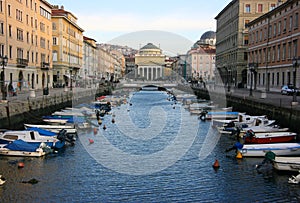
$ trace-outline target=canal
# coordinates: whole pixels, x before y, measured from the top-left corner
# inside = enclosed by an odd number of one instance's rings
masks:
[[[291,174],[274,172],[266,174],[257,173],[255,165],[262,162],[262,158],[250,158],[236,159],[233,152],[225,153],[225,150],[234,144],[234,138],[224,135],[219,135],[209,122],[203,122],[183,108],[181,104],[174,101],[164,92],[152,91],[140,91],[132,94],[128,102],[112,109],[112,114],[103,117],[101,127],[79,130],[77,143],[72,147],[68,147],[62,151],[42,158],[26,158],[0,157],[0,172],[8,181],[0,189],[0,202],[299,202],[300,190],[298,185],[292,185],[287,182]],[[212,166],[216,159],[220,162],[220,168],[216,171]],[[33,178],[39,180],[37,184],[23,183]],[[18,161],[25,164],[25,168],[18,168]],[[94,140],[93,144],[88,140]],[[102,129],[105,124],[106,129]]]

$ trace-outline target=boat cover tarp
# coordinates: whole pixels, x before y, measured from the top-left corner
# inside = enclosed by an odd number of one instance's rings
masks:
[[[31,144],[28,143],[20,139],[19,140],[15,140],[15,141],[6,145],[5,148],[7,148],[14,151],[20,151],[35,152],[37,148],[35,145]]]
[[[57,134],[55,133],[54,132],[39,128],[35,127],[32,127],[25,130],[30,131],[35,131],[39,132],[40,135],[47,136],[54,136]]]

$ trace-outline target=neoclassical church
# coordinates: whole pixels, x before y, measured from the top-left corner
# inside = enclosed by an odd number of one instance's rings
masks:
[[[155,80],[162,79],[164,76],[164,72],[166,56],[162,54],[162,50],[158,47],[152,44],[153,43],[148,43],[148,44],[142,47],[135,56],[135,61],[137,68],[136,75],[138,78],[142,78],[146,80]]]

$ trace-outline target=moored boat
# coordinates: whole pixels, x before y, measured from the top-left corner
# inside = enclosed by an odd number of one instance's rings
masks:
[[[24,124],[25,129],[29,128],[33,128],[34,127],[43,129],[48,130],[52,132],[57,133],[62,129],[66,130],[66,133],[69,134],[76,134],[77,132],[77,130],[74,125],[47,125],[31,124]]]
[[[243,137],[245,145],[246,144],[261,144],[278,143],[291,142],[295,142],[297,137],[297,134],[293,132],[269,132],[255,133],[254,131],[250,130],[248,130],[244,135]]]
[[[48,135],[42,135],[36,130],[12,130],[10,131],[6,131],[0,134],[0,144],[7,144],[15,141],[16,140],[20,140],[20,139],[36,147],[40,146],[41,143],[45,143],[47,146],[59,149],[60,148],[62,148],[65,144],[64,135],[60,135],[59,139],[57,138],[55,133],[51,134],[51,132],[48,132]]]
[[[275,156],[275,159],[271,161],[273,161],[273,166],[276,170],[289,171],[299,171],[300,169],[300,157],[291,157]]]
[[[277,155],[280,156],[296,156],[300,155],[300,144],[298,143],[274,143],[270,144],[247,144],[241,145],[242,147],[238,149],[242,156],[249,157],[264,157],[267,152],[271,151]]]
[[[8,144],[4,144],[0,145],[0,155],[7,156],[16,156],[35,157],[40,157],[52,152],[52,151],[48,146],[43,143],[39,146],[38,147],[34,146],[36,145],[30,144],[22,140],[16,140]]]

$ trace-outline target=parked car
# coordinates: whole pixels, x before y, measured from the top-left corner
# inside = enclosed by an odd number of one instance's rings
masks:
[[[297,96],[299,93],[299,89],[295,87],[292,85],[283,85],[281,89],[281,94],[286,95],[294,95],[292,94],[296,91]]]

